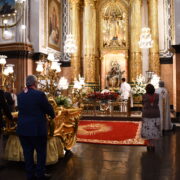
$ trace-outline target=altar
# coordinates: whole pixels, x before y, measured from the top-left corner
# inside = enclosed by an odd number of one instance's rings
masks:
[[[47,151],[46,164],[48,165],[57,163],[60,158],[64,157],[66,151],[69,150],[75,145],[78,126],[78,122],[81,115],[82,110],[81,108],[69,109],[65,109],[56,107],[55,112],[56,110],[56,116],[54,120],[49,120],[49,133],[47,145]],[[9,121],[7,119],[6,124],[6,126],[3,133],[9,136],[5,146],[5,150],[4,157],[6,160],[13,161],[24,161],[24,159],[22,147],[20,143],[19,138],[16,134],[16,123],[15,121],[15,126],[11,126]],[[14,114],[13,112],[13,118],[17,120],[18,113],[16,111]],[[36,162],[36,153],[34,153],[34,158]]]

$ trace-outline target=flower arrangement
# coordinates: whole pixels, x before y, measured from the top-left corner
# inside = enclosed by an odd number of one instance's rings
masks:
[[[94,92],[87,95],[87,97],[88,100],[96,100],[105,101],[112,100],[110,101],[115,101],[119,95],[118,93],[114,92],[100,93],[102,92]]]
[[[160,78],[157,74],[153,74],[152,78],[150,82],[155,88],[155,89],[159,88],[159,84]]]
[[[139,96],[140,94],[140,96],[146,93],[145,86],[146,88],[146,84],[145,77],[140,74],[141,75],[137,76],[135,81],[133,81],[132,85],[132,89],[131,89],[133,96]]]
[[[64,106],[66,108],[70,108],[72,105],[72,101],[69,97],[61,95],[59,97],[58,95],[55,99],[56,102],[58,106]]]

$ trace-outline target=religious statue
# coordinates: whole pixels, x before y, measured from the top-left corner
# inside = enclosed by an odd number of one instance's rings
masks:
[[[125,14],[118,9],[113,9],[110,13],[105,15],[103,18],[103,47],[126,47],[126,37],[125,29],[126,31],[125,24],[125,19],[124,21]]]
[[[123,75],[125,71],[121,71],[120,64],[116,61],[112,61],[111,66],[111,68],[107,75],[106,80],[107,84],[105,84],[109,87],[114,87],[112,88],[116,87],[119,87],[120,85],[120,81],[122,77],[122,75]]]

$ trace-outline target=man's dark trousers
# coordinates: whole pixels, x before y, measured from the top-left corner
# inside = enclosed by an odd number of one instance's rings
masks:
[[[28,179],[32,179],[36,174],[37,177],[41,177],[44,176],[45,170],[46,153],[47,141],[47,136],[19,136],[21,144],[23,148],[23,151],[25,159],[26,165],[27,175]],[[36,150],[38,159],[37,160],[37,166],[35,169],[34,164],[34,150]],[[36,173],[35,171],[36,169]]]

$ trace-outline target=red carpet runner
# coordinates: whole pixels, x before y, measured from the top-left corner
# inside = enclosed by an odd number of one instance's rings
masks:
[[[82,120],[84,121],[80,121],[78,129],[77,141],[80,142],[93,143],[108,144],[127,145],[146,145],[146,141],[140,137],[140,132],[141,124],[140,122],[120,121],[93,121]]]

